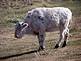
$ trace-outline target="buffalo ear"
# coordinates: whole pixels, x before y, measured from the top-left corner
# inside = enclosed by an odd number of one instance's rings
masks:
[[[20,29],[21,27],[21,25],[18,21],[15,26],[16,29]]]
[[[21,25],[18,21],[17,26],[21,26]]]

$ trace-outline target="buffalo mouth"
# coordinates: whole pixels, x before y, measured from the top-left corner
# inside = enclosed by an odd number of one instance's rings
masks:
[[[19,38],[18,39],[22,38],[22,36],[16,35],[15,34],[15,38]]]

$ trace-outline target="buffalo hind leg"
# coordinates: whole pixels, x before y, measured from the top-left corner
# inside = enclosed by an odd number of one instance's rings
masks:
[[[62,36],[63,30],[63,26],[61,25],[59,26],[60,34],[59,38],[60,36],[59,41],[58,40],[54,48],[58,48],[61,41],[63,38],[63,34]]]
[[[59,47],[65,47],[66,46],[69,33],[69,29],[68,28],[64,28],[61,36],[63,38],[60,40]]]
[[[64,36],[64,42],[62,46],[63,47],[65,47],[67,45],[69,34],[69,29],[67,28],[65,32],[65,36],[64,34],[65,38]]]
[[[68,27],[64,28],[63,26],[60,26],[59,30],[60,28],[60,38],[58,42],[56,43],[55,48],[61,47],[65,47],[66,46],[69,33],[69,31]]]
[[[55,48],[55,49],[59,47],[59,44],[63,37],[62,36],[62,29],[60,29],[60,36],[59,40],[56,44],[54,48]]]

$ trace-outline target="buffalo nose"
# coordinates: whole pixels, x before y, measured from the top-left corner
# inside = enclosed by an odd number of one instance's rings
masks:
[[[22,38],[18,35],[15,35],[15,38]]]

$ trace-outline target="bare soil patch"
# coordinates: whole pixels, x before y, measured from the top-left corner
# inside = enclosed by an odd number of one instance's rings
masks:
[[[14,38],[14,28],[0,28],[0,56],[0,61],[81,61],[81,44],[77,44],[77,46],[75,40],[76,41],[78,42],[78,39],[80,43],[81,39],[81,33],[76,33],[78,32],[72,33],[72,35],[69,40],[69,42],[70,44],[69,44],[65,47],[63,48],[53,49],[53,47],[54,47],[57,40],[58,40],[59,34],[58,32],[46,33],[47,34],[46,37],[45,43],[46,49],[43,51],[38,52],[34,50],[37,50],[39,46],[37,39],[37,37],[32,35],[25,35],[22,39],[18,39]],[[2,57],[7,57],[2,59],[1,59]],[[73,43],[75,43],[74,45],[71,45]],[[12,57],[8,57],[6,56],[10,56]]]

